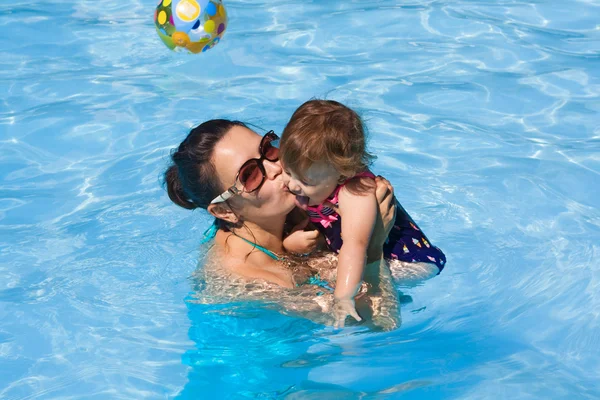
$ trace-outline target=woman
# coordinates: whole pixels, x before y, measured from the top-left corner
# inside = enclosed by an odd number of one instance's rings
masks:
[[[209,235],[215,238],[207,256],[207,264],[202,272],[207,282],[207,290],[227,292],[227,287],[237,287],[239,296],[246,287],[245,298],[282,298],[281,288],[292,289],[306,287],[287,301],[287,309],[305,313],[330,309],[329,282],[335,282],[335,267],[330,257],[320,258],[318,263],[295,258],[285,253],[283,242],[286,220],[295,207],[295,196],[289,192],[282,179],[282,170],[278,158],[277,137],[272,131],[262,137],[240,122],[225,120],[210,120],[193,129],[172,155],[173,163],[164,174],[169,196],[174,203],[187,209],[203,208],[215,217],[215,224]],[[381,273],[388,277],[390,272],[380,268],[383,244],[394,219],[395,211],[392,190],[387,181],[379,178],[377,193],[382,216],[373,234],[372,246],[369,250],[369,266],[365,273],[365,287],[357,304],[361,304],[360,312],[366,315],[374,313],[378,316],[385,307],[389,315],[398,313],[394,292],[389,279],[381,280]],[[319,307],[306,307],[298,302],[298,298],[307,299],[307,290],[315,295],[309,302]],[[387,282],[387,288],[382,288],[383,281]]]

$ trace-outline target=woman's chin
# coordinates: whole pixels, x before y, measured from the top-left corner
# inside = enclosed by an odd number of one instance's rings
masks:
[[[296,196],[287,189],[287,187],[283,186],[281,191],[277,191],[277,192],[273,194],[269,202],[271,205],[271,210],[280,210],[282,214],[286,214],[296,207],[295,200]]]
[[[279,199],[278,204],[282,205],[284,209],[289,210],[286,212],[290,211],[296,207],[296,196],[291,193],[291,192],[288,191],[283,193],[283,196]]]

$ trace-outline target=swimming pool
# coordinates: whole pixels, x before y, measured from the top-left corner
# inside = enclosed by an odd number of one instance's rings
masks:
[[[223,42],[206,54],[188,56],[169,52],[156,36],[152,23],[155,1],[15,1],[1,5],[0,212],[0,399],[46,398],[374,398],[599,398],[600,326],[599,314],[600,199],[600,3],[594,0],[536,1],[225,1],[231,20]],[[379,158],[374,169],[393,181],[398,198],[449,259],[443,274],[415,288],[398,288],[404,295],[401,329],[379,334],[357,327],[339,331],[247,304],[208,306],[185,302],[194,287],[190,278],[200,256],[198,243],[210,220],[201,212],[189,213],[172,205],[158,182],[171,150],[194,124],[216,117],[230,117],[280,132],[294,108],[314,95],[339,100],[360,110],[371,131],[370,147]]]

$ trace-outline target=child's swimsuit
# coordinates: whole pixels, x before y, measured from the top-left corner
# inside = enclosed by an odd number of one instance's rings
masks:
[[[440,249],[432,245],[403,207],[396,200],[396,217],[394,225],[383,248],[384,258],[409,262],[422,262],[435,264],[441,272],[446,263],[446,257]],[[330,249],[338,253],[343,243],[341,232],[341,216],[331,208],[322,204],[318,206],[308,206],[308,212],[310,219],[324,236]],[[325,201],[337,206],[339,191],[350,180],[347,180],[335,189],[333,194]],[[373,174],[367,171],[359,174],[354,177],[365,177],[376,178]]]

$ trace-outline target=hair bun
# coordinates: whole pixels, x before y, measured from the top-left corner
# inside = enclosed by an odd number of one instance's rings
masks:
[[[169,198],[176,204],[186,209],[194,209],[198,207],[191,201],[185,193],[179,177],[178,167],[175,165],[171,165],[165,173],[165,182]]]

